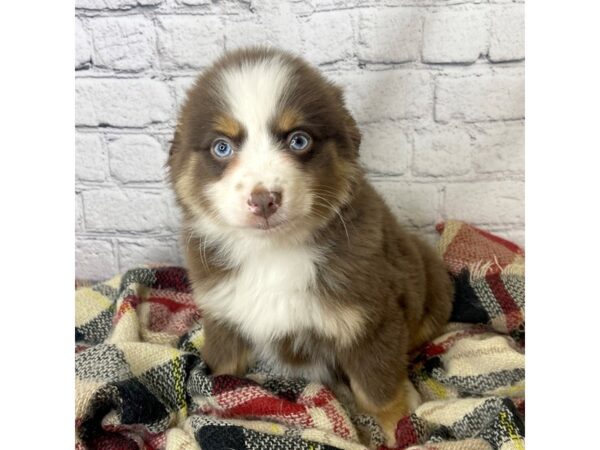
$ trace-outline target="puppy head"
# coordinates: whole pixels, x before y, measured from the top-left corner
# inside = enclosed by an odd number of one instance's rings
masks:
[[[259,235],[292,234],[293,230],[317,228],[332,219],[342,205],[350,198],[353,181],[360,169],[357,162],[360,136],[355,122],[345,107],[341,90],[300,59],[284,52],[268,49],[245,49],[224,56],[200,76],[188,93],[188,98],[181,112],[169,159],[170,176],[177,198],[187,217],[203,234],[237,232]]]

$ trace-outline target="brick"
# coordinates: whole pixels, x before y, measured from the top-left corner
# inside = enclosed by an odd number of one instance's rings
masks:
[[[431,113],[432,89],[430,76],[426,73],[415,71],[387,70],[383,71],[364,71],[348,73],[334,73],[334,78],[345,90],[345,95],[347,102],[357,121],[362,122],[372,122],[387,119],[419,118]]]
[[[173,104],[168,86],[164,82],[148,79],[77,79],[75,83],[76,87],[76,125],[98,126],[102,124],[125,127],[142,127],[153,123],[166,121],[174,118]]]
[[[295,3],[276,0],[262,0],[259,2],[253,2],[252,6],[259,17],[264,31],[268,30],[268,34],[275,45],[282,48],[297,54],[302,47],[302,41],[300,33],[300,25],[296,10]],[[253,44],[253,42],[247,42],[247,44]]]
[[[81,68],[85,67],[91,63],[92,52],[91,41],[90,37],[88,33],[85,29],[83,25],[82,21],[77,19],[75,22],[75,68]]]
[[[97,189],[83,192],[85,223],[87,230],[98,231],[145,232],[155,232],[163,230],[174,230],[179,228],[179,212],[175,209],[172,197],[169,191],[153,192],[148,192],[135,189]]]
[[[362,138],[360,150],[361,160],[368,171],[383,174],[392,174],[396,175],[403,174],[407,171],[412,151],[412,145],[405,132],[400,129],[396,123],[390,122],[383,123],[373,123],[360,127]]]
[[[75,141],[75,154],[76,176],[79,181],[85,181],[100,182],[106,180],[107,157],[106,152],[103,146],[101,136],[97,134],[87,134],[77,133]]]
[[[180,0],[182,4],[192,6],[207,5],[211,4],[211,0]]]
[[[113,177],[122,182],[143,182],[162,181],[165,177],[165,171],[164,167],[167,156],[160,143],[152,137],[144,135],[126,135],[109,140],[108,145],[110,160],[110,172]]]
[[[358,54],[359,60],[373,62],[400,63],[418,60],[420,56],[422,19],[417,9],[413,8],[403,8],[387,9],[383,8],[379,10],[373,9],[361,10],[359,17],[359,31]]]
[[[316,0],[310,0],[310,4],[315,11],[326,10],[332,10],[344,8],[354,8],[362,6],[367,6],[371,1],[371,4],[374,0]],[[376,2],[381,0],[375,0]]]
[[[110,9],[129,9],[136,6],[148,6],[159,5],[163,0],[76,0],[76,8],[97,10]]]
[[[306,21],[302,23],[302,32],[304,40],[304,54],[309,56],[311,63],[316,64],[322,64],[329,63],[350,58],[354,55],[354,45],[355,43],[353,25],[353,14],[347,11],[332,11],[312,14]],[[332,46],[332,42],[337,43]]]
[[[523,223],[524,217],[524,186],[522,181],[491,181],[487,182],[475,182],[451,184],[447,185],[445,196],[444,211],[447,218],[453,218],[477,224],[492,224]]]
[[[174,69],[185,68],[201,68],[207,66],[220,56],[224,48],[223,28],[220,20],[214,16],[172,16],[159,19],[158,36],[159,51],[163,67]]]
[[[483,74],[478,76],[448,77],[441,76],[437,78],[436,89],[435,117],[436,121],[445,122],[455,119],[467,122],[514,119],[522,119],[524,115],[524,78],[522,73],[497,74]]]
[[[486,51],[488,42],[487,19],[484,10],[479,8],[474,10],[458,11],[446,9],[442,9],[427,16],[424,23],[423,50],[423,61],[429,63],[473,63]]]
[[[223,50],[254,44],[272,45],[300,53],[313,64],[327,65],[326,72],[347,87],[348,102],[362,131],[361,161],[401,221],[437,242],[432,224],[446,216],[469,219],[518,243],[523,243],[522,194],[511,191],[522,189],[523,143],[522,67],[521,61],[508,67],[489,63],[523,60],[522,2],[507,0],[431,0],[425,4],[420,0],[300,0],[296,1],[264,0],[256,2],[189,0],[76,0],[76,53],[77,124],[81,127],[109,126],[120,129],[77,130],[76,176],[75,225],[78,242],[86,246],[86,254],[79,248],[77,257],[87,264],[91,253],[102,257],[91,263],[85,277],[104,278],[137,265],[152,262],[180,263],[181,243],[177,237],[180,214],[165,183],[162,165],[179,108],[198,71],[217,59]],[[434,71],[413,67],[411,61],[439,64]],[[151,71],[147,78],[133,72]],[[156,123],[148,132],[139,129]],[[390,66],[409,62],[405,67]]]
[[[457,128],[448,128],[450,129],[422,130],[415,134],[414,156],[413,171],[415,175],[424,176],[455,176],[464,175],[470,172],[471,168],[471,140],[469,134],[464,130]]]
[[[179,265],[183,265],[183,256],[176,238],[172,239],[153,239],[142,238],[131,241],[119,242],[118,246],[119,252],[120,272],[145,265],[158,263],[162,264]]]
[[[410,185],[388,181],[374,181],[373,184],[377,190],[381,194],[388,205],[399,220],[403,224],[415,227],[421,227],[435,224],[440,219],[440,214],[438,210],[439,198],[438,187],[428,184],[410,184]]]
[[[94,91],[90,85],[80,79],[75,79],[75,125],[84,125],[96,126],[98,123],[98,118],[94,106]]]
[[[151,67],[155,58],[155,43],[154,28],[152,22],[142,16],[121,16],[119,17],[98,18],[90,21],[95,51],[94,64],[101,67],[106,67],[118,70],[129,70],[134,71],[146,69]]]
[[[257,18],[251,21],[245,20],[240,21],[237,17],[228,17],[224,19],[224,37],[225,41],[224,43],[226,50],[230,50],[251,45],[264,45],[268,46],[277,44],[275,43],[272,32],[262,24],[258,22]]]
[[[173,83],[175,92],[175,99],[176,105],[178,110],[180,110],[184,103],[187,97],[187,91],[191,88],[193,84],[196,79],[195,77],[179,77],[174,79]]]
[[[85,227],[84,228],[83,206],[83,202],[82,198],[81,193],[76,193],[75,202],[75,229],[76,233],[83,232]]]
[[[75,272],[76,278],[83,279],[90,279],[99,281],[110,278],[118,273],[118,268],[116,262],[115,253],[111,241],[96,239],[87,239],[81,238],[76,240],[75,258],[76,264],[76,268]]]
[[[223,18],[224,24],[225,49],[230,50],[238,48],[250,46],[258,46],[276,47],[297,53],[302,47],[302,43],[300,37],[300,24],[295,15],[291,15],[275,16],[274,12],[265,10],[263,13],[254,14],[250,16],[251,20],[248,20],[246,15],[241,16],[242,20],[237,16],[227,16]],[[259,4],[261,9],[265,6],[261,3]],[[266,27],[265,23],[270,23]]]
[[[521,123],[512,124],[508,123],[494,123],[478,126],[474,134],[475,138],[474,145],[474,167],[477,172],[482,173],[504,172],[504,171],[520,173],[524,172],[524,125]]]
[[[502,8],[492,15],[489,55],[489,59],[494,62],[520,60],[524,59],[525,55],[524,36],[525,32],[524,13],[524,5],[522,4]]]

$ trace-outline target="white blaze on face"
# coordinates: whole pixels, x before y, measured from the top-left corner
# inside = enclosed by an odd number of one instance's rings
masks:
[[[250,63],[223,72],[221,76],[222,89],[231,115],[242,124],[246,132],[246,138],[240,148],[236,149],[236,160],[232,168],[227,170],[222,178],[208,189],[209,196],[224,221],[229,225],[236,227],[246,227],[256,223],[257,217],[250,213],[247,201],[252,191],[258,187],[283,194],[281,206],[273,216],[269,218],[269,223],[275,225],[308,213],[310,209],[310,197],[307,193],[307,179],[290,157],[285,155],[286,151],[273,135],[270,128],[289,88],[290,80],[290,69],[279,57]]]

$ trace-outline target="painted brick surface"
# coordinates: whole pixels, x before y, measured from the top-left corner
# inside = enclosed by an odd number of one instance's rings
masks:
[[[399,132],[398,125],[394,122],[376,122],[363,125],[361,128],[362,139],[360,152],[361,160],[366,168],[372,172],[387,175],[400,175],[404,174],[409,170],[412,151],[412,142],[407,132]]]
[[[75,65],[76,69],[84,67],[91,62],[91,39],[88,32],[84,26],[81,20],[76,19],[75,24]]]
[[[86,230],[104,232],[120,232],[124,233],[131,232],[156,233],[168,230],[176,230],[178,214],[169,200],[169,196],[162,192],[141,191],[134,189],[97,189],[83,192],[85,222]]]
[[[489,57],[491,61],[498,62],[516,60],[520,60],[524,58],[524,38],[525,34],[524,23],[524,8],[523,4],[517,4],[504,7],[496,11],[492,17],[490,39]]]
[[[417,119],[426,116],[431,109],[433,91],[430,75],[419,70],[408,71],[397,69],[381,71],[363,71],[338,73],[331,77],[344,88],[349,107],[357,121],[362,122],[380,121],[387,119]]]
[[[188,68],[201,68],[210,64],[210,62],[221,54],[224,48],[224,36],[220,32],[221,26],[221,20],[215,16],[193,15],[189,16],[169,16],[158,19],[158,41],[164,67],[174,69],[179,67]]]
[[[310,16],[303,26],[304,36],[304,44],[305,53],[313,55],[312,60],[313,64],[324,64],[347,59],[353,56],[356,48],[353,23],[355,20],[353,12],[345,11],[332,11],[316,13]],[[322,44],[336,35],[336,44],[328,46]]]
[[[183,263],[183,250],[180,244],[180,240],[176,238],[165,239],[147,238],[130,240],[126,238],[118,241],[119,255],[119,262],[124,267],[133,267],[147,265],[152,262],[159,261],[163,263],[182,265]]]
[[[373,62],[395,63],[414,61],[419,58],[421,47],[421,38],[422,22],[421,11],[416,8],[397,8],[390,10],[382,7],[379,11],[369,9],[360,11],[359,18],[359,34],[358,55],[361,60]]]
[[[480,124],[476,126],[474,136],[474,144],[473,153],[474,167],[477,172],[482,173],[491,174],[505,171],[519,173],[523,173],[524,169],[524,154],[523,150],[525,138],[525,131],[523,123],[501,123]]]
[[[142,127],[159,122],[166,122],[174,119],[174,113],[171,93],[166,83],[148,78],[141,79],[117,78],[113,79],[99,78],[81,78],[76,80],[76,124],[84,126]]]
[[[435,184],[399,183],[388,180],[384,181],[378,180],[374,182],[375,188],[381,193],[384,199],[393,211],[406,226],[418,228],[428,226],[433,226],[437,221],[441,219],[439,203],[440,203],[440,190]]]
[[[158,182],[165,179],[165,165],[167,158],[167,154],[164,150],[160,142],[155,138],[147,135],[125,135],[109,139],[108,145],[108,149],[110,157],[110,174],[117,180],[124,183],[133,182]]]
[[[524,77],[522,72],[500,70],[496,73],[461,76],[438,77],[436,85],[435,119],[440,122],[446,122],[454,120],[459,120],[467,122],[474,122],[500,120],[515,120],[524,118]]]
[[[428,177],[453,176],[467,175],[471,169],[471,139],[469,134],[465,130],[458,128],[442,128],[440,129],[431,129],[419,130],[415,133],[414,156],[413,170],[416,175]]]
[[[77,172],[77,180],[87,182],[103,182],[106,178],[108,160],[101,135],[88,133],[76,133],[75,142],[75,152]]]
[[[117,273],[118,267],[117,261],[113,244],[110,240],[102,239],[78,238],[75,246],[76,274],[78,278],[85,279],[103,279],[112,277]]]
[[[524,187],[522,181],[480,181],[478,182],[468,182],[452,184],[446,187],[444,206],[444,213],[458,217],[467,217],[476,223],[505,223],[524,222]]]
[[[179,214],[165,182],[164,164],[178,111],[198,71],[227,49],[254,44],[275,45],[301,54],[346,89],[346,98],[363,134],[361,160],[376,188],[382,193],[391,208],[405,224],[433,242],[435,222],[448,218],[465,219],[523,244],[524,235],[523,190],[524,169],[524,51],[523,2],[510,0],[265,0],[253,3],[245,0],[75,0],[76,137],[76,185],[75,212],[77,277],[103,278],[138,264],[161,262],[179,264],[183,261],[179,236]]]
[[[488,43],[488,22],[485,8],[481,8],[465,10],[442,9],[427,16],[424,23],[423,44],[423,61],[429,63],[473,63],[486,51]]]
[[[92,31],[94,46],[94,64],[99,67],[104,67],[116,70],[131,71],[138,71],[152,67],[156,56],[155,30],[152,21],[142,16],[120,16],[118,17],[103,17],[90,20],[89,24]]]

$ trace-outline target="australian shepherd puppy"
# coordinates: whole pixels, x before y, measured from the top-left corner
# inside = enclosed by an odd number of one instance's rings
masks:
[[[436,335],[450,316],[453,289],[448,275],[439,257],[422,241],[403,230],[378,193],[367,180],[359,163],[360,133],[339,89],[299,57],[273,49],[245,49],[225,55],[199,76],[189,93],[180,115],[169,158],[170,176],[184,219],[187,264],[196,300],[204,314],[205,342],[202,353],[213,374],[243,375],[254,358],[265,360],[282,373],[331,384],[334,379],[347,382],[360,409],[377,417],[390,442],[394,441],[397,421],[411,410],[411,385],[407,376],[408,353]]]

